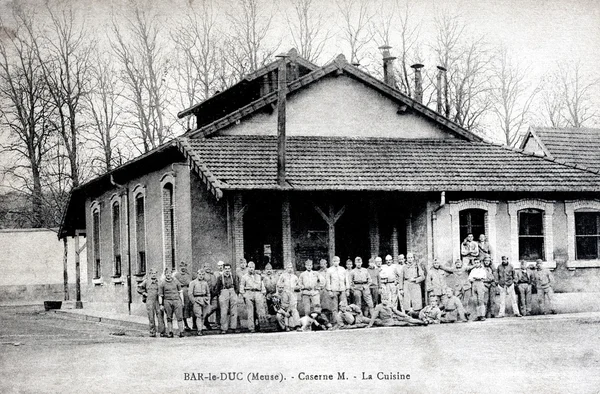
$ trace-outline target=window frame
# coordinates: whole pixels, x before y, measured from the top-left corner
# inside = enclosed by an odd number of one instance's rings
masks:
[[[510,260],[515,265],[519,260],[519,227],[518,212],[527,209],[535,209],[543,211],[543,217],[542,221],[543,225],[544,247],[544,267],[553,269],[557,266],[554,257],[554,239],[553,220],[555,205],[555,201],[536,199],[520,199],[522,200],[510,201],[507,202],[510,219]]]
[[[161,228],[162,234],[162,251],[163,269],[170,266],[173,270],[177,269],[177,232],[176,197],[175,199],[176,191],[176,178],[174,172],[167,172],[161,177],[160,182],[161,210],[161,214],[162,224]],[[165,215],[164,198],[163,194],[166,186],[170,184],[171,186],[171,205],[170,209],[171,221],[171,234],[167,234],[165,223]],[[167,239],[171,235],[171,262],[167,262],[167,252],[165,247]]]
[[[578,268],[595,268],[600,267],[600,258],[593,260],[578,260],[576,257],[576,234],[575,213],[588,212],[600,212],[600,200],[596,199],[588,200],[581,199],[577,200],[569,200],[565,201],[565,211],[567,218],[567,251],[568,257],[566,265],[569,270],[574,270]]]
[[[142,278],[146,273],[148,269],[147,262],[147,220],[146,187],[142,185],[136,185],[132,191],[133,219],[133,235],[136,242],[132,242],[132,247],[135,251],[135,263],[136,271],[135,275]],[[144,227],[143,232],[144,238],[143,242],[144,250],[140,251],[138,247],[139,242],[138,235],[138,206],[137,201],[139,197],[143,198],[143,209],[144,213],[143,217],[144,221]],[[143,259],[142,257],[139,253],[143,253]]]
[[[91,254],[92,258],[93,275],[92,280],[102,280],[102,259],[101,236],[101,227],[102,223],[101,216],[101,203],[94,199],[90,205],[91,222],[92,222],[91,230],[92,252]],[[97,227],[96,224],[96,214],[97,216]]]
[[[113,265],[113,273],[112,278],[120,278],[122,274],[123,239],[123,214],[121,198],[115,194],[111,198],[110,203],[111,201],[111,241]],[[117,226],[119,232],[118,236],[118,249],[115,245],[115,232]],[[115,207],[117,207],[119,216],[115,227]]]
[[[539,253],[540,257],[539,257],[542,261],[546,261],[545,240],[545,233],[544,218],[545,214],[544,210],[536,208],[524,208],[517,211],[517,215],[518,249],[518,261],[524,260],[529,262],[538,260],[535,258],[529,258],[522,255],[521,246],[521,242],[525,240],[541,240],[541,245]],[[521,234],[522,222],[522,214],[537,214],[541,215],[541,234]]]

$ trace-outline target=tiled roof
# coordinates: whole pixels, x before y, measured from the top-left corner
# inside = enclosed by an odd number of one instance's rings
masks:
[[[548,128],[532,127],[530,131],[536,134],[543,144],[548,154],[555,159],[589,168],[595,170],[600,170],[600,129],[584,128]]]
[[[287,168],[286,177],[291,189],[304,190],[387,190],[410,191],[592,191],[600,191],[600,174],[557,163],[551,160],[483,142],[471,142],[457,139],[437,140],[418,140],[379,138],[320,137],[287,137]],[[182,138],[178,140],[180,148],[207,183],[218,189],[277,189],[276,177],[277,169],[277,145],[276,136],[216,136],[209,138],[192,139]]]

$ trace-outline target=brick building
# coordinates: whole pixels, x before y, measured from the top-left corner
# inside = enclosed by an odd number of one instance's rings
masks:
[[[320,68],[290,52],[288,56],[251,74],[237,84],[178,115],[195,117],[197,128],[73,190],[60,232],[61,237],[85,234],[88,240],[88,301],[114,308],[141,307],[140,300],[133,289],[149,268],[177,267],[181,261],[191,262],[193,268],[223,260],[235,264],[241,257],[255,261],[260,270],[268,260],[278,270],[289,260],[299,271],[306,259],[362,256],[365,262],[370,256],[411,252],[427,263],[435,257],[445,262],[458,258],[461,240],[469,233],[488,235],[494,260],[505,254],[513,261],[543,259],[558,277],[557,292],[600,291],[598,246],[600,234],[587,223],[600,215],[600,175],[598,170],[540,154],[489,143],[430,109],[394,88],[391,79],[381,82],[347,62],[342,56]],[[577,231],[585,226],[585,241]],[[278,89],[278,79],[287,81]],[[584,243],[585,254],[577,252]]]

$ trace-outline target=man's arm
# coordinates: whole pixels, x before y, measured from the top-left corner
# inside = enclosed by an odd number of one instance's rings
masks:
[[[159,303],[161,310],[164,308],[164,285],[163,283],[159,283]]]
[[[196,283],[196,281],[191,281],[188,287],[188,296],[191,302],[194,303],[196,302],[194,295],[194,290]]]
[[[136,289],[138,294],[142,295],[147,296],[146,279],[143,280],[143,281],[138,284]]]
[[[177,281],[176,286],[177,290],[179,295],[179,297],[183,305],[184,301],[183,292],[181,284],[178,282]]]
[[[425,277],[423,273],[423,269],[419,266],[419,263],[416,263],[416,267],[418,276],[415,279],[415,283],[420,283],[424,281],[425,279]]]
[[[328,270],[326,272],[326,290],[330,292],[332,291],[331,288],[332,288],[331,283],[331,273],[328,268]]]
[[[245,289],[246,281],[244,275],[239,282],[239,294],[245,295]]]

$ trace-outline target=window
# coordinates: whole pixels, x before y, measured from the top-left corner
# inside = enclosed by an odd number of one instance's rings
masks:
[[[93,247],[94,275],[94,279],[99,279],[101,275],[100,245],[100,212],[99,208],[95,208],[92,212],[93,232]]]
[[[165,266],[171,266],[171,269],[175,270],[175,224],[174,217],[173,194],[173,183],[166,183],[163,187],[162,199],[163,203],[163,238],[164,242],[163,246],[164,250],[163,252],[164,256]]]
[[[145,223],[145,200],[144,195],[140,193],[136,196],[135,200],[136,234],[136,244],[138,256],[138,274],[146,274],[146,252],[145,248],[146,244]]]
[[[599,252],[600,248],[600,212],[575,212],[575,222],[576,260],[594,260],[600,258]]]
[[[525,209],[518,211],[518,229],[519,245],[518,249],[519,260],[533,261],[539,259],[545,260],[544,247],[544,211],[537,209]]]
[[[473,234],[475,242],[477,241],[480,235],[485,233],[485,217],[486,211],[482,209],[467,209],[459,212],[459,223],[460,229],[459,233],[460,235],[459,244],[466,238],[469,233]]]
[[[121,226],[120,205],[118,201],[115,201],[112,205],[112,220],[113,250],[113,265],[114,263],[113,276],[116,277],[121,277]]]

